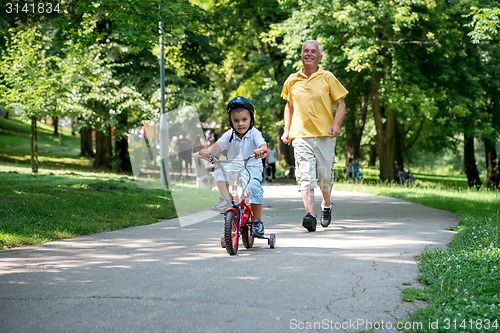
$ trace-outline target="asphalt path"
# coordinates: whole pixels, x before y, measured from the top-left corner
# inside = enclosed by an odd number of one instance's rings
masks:
[[[418,267],[414,257],[425,249],[444,248],[454,234],[446,229],[456,223],[456,217],[449,213],[396,199],[355,193],[334,191],[333,223],[327,228],[318,227],[316,232],[310,234],[300,225],[304,213],[300,196],[295,186],[265,186],[264,222],[267,234],[275,232],[277,239],[276,249],[271,249],[266,240],[256,238],[254,248],[246,249],[241,245],[237,255],[229,256],[219,241],[223,226],[221,216],[207,211],[179,220],[169,220],[149,225],[0,252],[0,332],[13,332],[277,332],[315,331],[334,332],[353,332],[372,329],[376,332],[397,332],[398,321],[405,318],[421,304],[401,301],[403,288],[420,288],[418,281]]]

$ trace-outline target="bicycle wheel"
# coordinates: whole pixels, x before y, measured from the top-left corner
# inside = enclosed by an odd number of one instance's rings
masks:
[[[239,234],[238,225],[238,217],[235,211],[231,211],[226,214],[225,218],[224,229],[224,235],[226,247],[227,254],[233,255],[238,252]]]
[[[272,233],[269,238],[268,243],[269,244],[271,249],[274,249],[276,245],[276,237],[274,233]]]
[[[254,243],[254,238],[251,234],[251,228],[249,225],[245,225],[247,226],[242,227],[242,240],[243,244],[247,249],[252,247]]]

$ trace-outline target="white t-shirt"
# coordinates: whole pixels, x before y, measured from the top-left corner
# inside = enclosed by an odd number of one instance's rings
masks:
[[[267,163],[275,163],[276,161],[276,149],[274,148],[270,149],[268,149],[268,152]]]
[[[227,131],[217,140],[217,144],[221,147],[223,151],[227,151],[227,158],[230,160],[242,160],[253,154],[255,149],[259,148],[261,145],[266,143],[260,131],[253,126],[245,135],[241,140],[233,129]],[[262,161],[259,159],[250,159],[247,166],[253,166],[262,168]]]

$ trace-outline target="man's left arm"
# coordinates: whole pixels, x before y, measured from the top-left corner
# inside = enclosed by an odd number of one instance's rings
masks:
[[[346,107],[345,102],[343,98],[339,98],[339,99],[335,101],[336,109],[334,120],[334,124],[332,126],[329,131],[329,137],[332,137],[331,138],[340,136],[341,132],[341,127],[346,110]]]

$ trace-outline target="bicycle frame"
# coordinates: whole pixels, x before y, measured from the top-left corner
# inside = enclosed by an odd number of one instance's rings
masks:
[[[223,173],[230,176],[229,187],[230,185],[231,202],[232,206],[224,211],[224,219],[225,223],[231,223],[230,230],[231,234],[224,237],[224,241],[221,240],[221,244],[229,241],[232,243],[225,248],[229,254],[234,254],[237,252],[239,237],[245,233],[243,240],[245,247],[249,248],[253,246],[253,237],[250,226],[247,222],[253,220],[253,213],[250,205],[245,202],[247,195],[247,189],[249,185],[251,176],[247,168],[248,161],[256,156],[254,154],[242,160],[220,160],[211,155],[207,158],[202,156],[198,157],[217,165]],[[249,173],[248,181],[241,183],[242,190],[241,197],[238,193],[239,182],[242,178],[241,173],[245,171]],[[236,221],[237,225],[233,225]]]
[[[247,222],[254,220],[252,209],[250,204],[246,203],[247,191],[251,178],[251,174],[247,168],[248,161],[256,156],[252,155],[242,160],[224,160],[222,161],[211,155],[209,157],[197,156],[206,160],[213,164],[217,164],[224,173],[233,176],[229,185],[230,186],[231,202],[232,206],[224,211],[224,233],[221,237],[221,246],[231,255],[238,253],[238,245],[240,236],[242,236],[243,245],[247,248],[252,248],[254,241],[251,225]],[[238,195],[239,182],[242,178],[241,173],[245,171],[249,173],[248,181],[241,183],[242,191],[241,196]],[[269,237],[259,236],[259,238],[267,239],[271,248],[274,248],[276,244],[276,238],[275,234],[270,234]],[[242,163],[239,168],[234,168],[238,163]]]
[[[245,202],[247,195],[247,189],[250,181],[250,173],[246,167],[250,159],[255,158],[255,154],[253,154],[242,160],[220,160],[210,154],[209,158],[200,157],[209,161],[213,164],[218,165],[225,174],[232,175],[232,182],[229,183],[230,189],[232,207],[227,209],[224,213],[225,217],[229,211],[233,211],[239,214],[239,223],[238,227],[246,225],[248,218],[253,221],[253,214],[250,205]],[[242,184],[242,193],[240,198],[238,191],[238,183],[241,178],[241,172],[248,172],[249,178],[246,184]],[[241,163],[241,167],[238,169],[231,169],[224,164],[233,165]]]
[[[224,211],[224,221],[229,219],[233,219],[232,215],[234,211],[234,216],[236,216],[237,224],[236,228],[231,228],[231,240],[232,244],[231,247],[226,247],[227,251],[231,254],[235,254],[237,250],[237,244],[241,235],[245,232],[250,233],[245,226],[251,227],[247,222],[249,221],[253,221],[253,213],[250,205],[245,202],[246,194],[245,192],[242,193],[241,198],[238,199],[237,184],[233,183],[231,186],[232,190],[231,200],[232,206]],[[248,233],[245,247],[248,247],[248,242],[251,242],[253,246],[253,237]],[[224,243],[227,243],[227,239],[224,239]],[[235,183],[238,178],[235,177]]]

